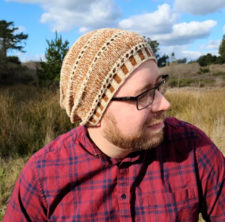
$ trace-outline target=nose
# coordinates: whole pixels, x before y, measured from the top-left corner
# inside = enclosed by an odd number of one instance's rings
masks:
[[[169,109],[170,108],[170,104],[168,100],[165,98],[163,94],[162,94],[157,90],[156,89],[155,94],[154,100],[151,106],[151,111],[154,112],[165,111]]]

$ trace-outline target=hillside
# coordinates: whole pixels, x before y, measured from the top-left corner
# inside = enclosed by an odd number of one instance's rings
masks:
[[[200,67],[198,63],[182,64],[178,64],[174,63],[162,68],[160,68],[160,72],[163,74],[170,74],[170,80],[169,85],[172,87],[176,87],[193,86],[200,87],[209,86],[211,87],[216,86],[220,87],[225,86],[225,64],[219,65],[221,64],[215,64],[205,67]]]
[[[219,65],[221,64],[215,64],[205,67],[200,67],[198,63],[182,64],[172,63],[166,66],[167,67],[160,68],[160,72],[163,74],[170,74],[169,86],[172,87],[184,87],[188,86],[199,87],[221,87],[225,86],[225,64]],[[31,61],[21,64],[28,69],[27,74],[29,73],[32,76],[33,80],[34,78],[37,82],[36,69],[41,67],[40,62],[36,62]]]

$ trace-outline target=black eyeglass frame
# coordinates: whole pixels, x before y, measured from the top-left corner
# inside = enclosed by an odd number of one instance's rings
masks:
[[[158,83],[152,88],[146,90],[140,94],[134,97],[114,97],[110,100],[113,101],[136,101],[136,106],[137,110],[141,110],[146,108],[152,104],[154,100],[155,94],[155,90],[159,89],[160,86],[166,83],[169,77],[169,75],[167,74],[163,75],[160,75],[159,78],[163,78],[161,79],[163,80]],[[139,97],[140,97],[150,91],[150,90],[154,90],[153,93],[153,98],[151,103],[146,106],[142,108],[139,108],[138,105],[138,101]]]

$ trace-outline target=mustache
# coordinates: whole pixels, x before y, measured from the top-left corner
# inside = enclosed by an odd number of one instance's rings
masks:
[[[149,121],[146,121],[145,127],[146,126],[150,126],[158,124],[164,121],[166,117],[166,114],[164,113],[159,115],[158,115],[153,118]]]

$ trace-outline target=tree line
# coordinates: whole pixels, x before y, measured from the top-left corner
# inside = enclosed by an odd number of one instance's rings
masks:
[[[198,62],[200,66],[206,66],[212,64],[221,64],[225,63],[225,35],[223,35],[222,41],[221,41],[218,52],[219,54],[219,56],[213,55],[209,53],[205,54],[207,55],[200,56],[198,60],[196,61]]]
[[[26,69],[26,67],[22,66],[20,61],[17,56],[8,56],[8,52],[11,50],[17,50],[25,53],[24,49],[28,34],[24,34],[23,32],[19,32],[19,28],[14,26],[14,22],[8,22],[4,20],[0,20],[0,84],[4,84],[21,80],[24,82],[28,82],[32,79],[28,72],[30,71]],[[69,43],[67,40],[63,40],[61,34],[60,36],[56,31],[54,40],[46,40],[47,46],[45,53],[45,61],[40,61],[39,67],[37,68],[38,86],[44,86],[57,85],[59,81],[59,75],[63,59],[67,52],[69,48]],[[152,48],[158,63],[158,67],[162,67],[172,62],[183,63],[187,62],[187,58],[176,60],[175,55],[173,52],[171,55],[171,62],[170,60],[168,55],[164,54],[160,57],[159,51],[160,51],[158,42],[148,37],[144,37],[148,43]],[[209,53],[206,55],[200,56],[197,62],[202,66],[206,66],[210,64],[215,63],[220,64],[225,63],[225,35],[224,35],[219,48],[219,56],[212,55]]]

